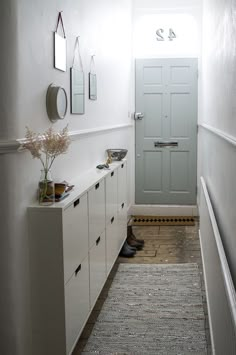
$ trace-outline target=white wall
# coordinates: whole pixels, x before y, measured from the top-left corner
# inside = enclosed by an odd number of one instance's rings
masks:
[[[54,130],[59,130],[68,123],[70,132],[112,126],[133,124],[127,112],[134,111],[131,92],[131,29],[132,7],[131,0],[119,0],[112,2],[108,0],[68,0],[55,0],[51,1],[41,0],[31,2],[27,0],[6,0],[1,3],[0,19],[4,24],[3,39],[0,60],[1,82],[0,147],[1,142],[24,137],[26,125],[36,131],[42,132],[51,125],[47,117],[45,105],[46,90],[49,84],[53,83],[64,87],[69,95],[69,68],[72,63],[75,38],[79,34],[86,81],[86,92],[85,115],[80,116],[68,114],[64,120],[53,124]],[[1,325],[0,332],[0,353],[6,355],[33,355],[30,347],[29,296],[28,271],[28,238],[34,237],[27,234],[27,207],[34,199],[41,166],[38,160],[33,160],[28,152],[22,153],[0,154],[0,186],[2,186],[0,209],[1,233],[0,261],[2,275],[1,279],[0,308]],[[107,132],[102,132],[84,136],[71,144],[68,154],[60,157],[55,161],[52,171],[55,178],[71,181],[106,158],[105,149],[121,147],[128,148],[129,172],[133,170],[133,127],[128,127]],[[67,39],[67,51],[68,71],[64,73],[53,68],[53,32],[56,26],[57,14],[62,10]],[[90,57],[95,54],[98,94],[98,101],[89,101],[87,96],[88,86],[87,76],[90,66]],[[128,188],[130,204],[133,197],[133,185]]]
[[[169,1],[159,0],[156,1],[152,0],[134,0],[134,43],[133,48],[134,56],[138,58],[148,58],[152,57],[156,58],[163,57],[197,57],[200,55],[201,45],[201,31],[202,9],[202,0],[167,0]],[[164,29],[163,37],[166,39],[163,41],[157,41],[156,30],[160,28]],[[170,27],[172,28],[176,34],[176,38],[171,41],[168,39]]]
[[[227,0],[204,0],[203,38],[202,65],[202,71],[200,74],[200,85],[201,89],[200,102],[200,123],[206,124],[211,129],[217,129],[220,134],[231,136],[232,141],[236,144],[236,121],[235,98],[236,76],[235,78],[236,48],[236,23],[235,19],[236,9],[236,5],[235,1]],[[236,147],[217,135],[201,127],[199,133],[199,176],[203,176],[206,182],[214,208],[222,238],[228,259],[234,282],[236,282],[236,237],[235,233],[236,229],[236,190],[235,186],[236,166]]]

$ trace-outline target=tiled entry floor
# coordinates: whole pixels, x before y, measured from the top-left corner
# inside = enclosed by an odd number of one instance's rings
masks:
[[[202,265],[199,239],[198,232],[198,223],[196,222],[195,226],[147,226],[133,227],[133,232],[137,238],[144,239],[145,243],[143,250],[136,253],[135,257],[131,258],[127,258],[119,257],[110,274],[91,315],[86,325],[78,343],[72,355],[79,355],[84,347],[91,332],[94,324],[99,313],[115,274],[119,263],[154,263],[161,264],[166,263],[170,264],[181,263],[197,263],[199,267],[202,283],[203,302],[205,314],[205,324],[208,349],[208,354],[211,354],[208,320],[205,294],[205,290],[203,278]]]

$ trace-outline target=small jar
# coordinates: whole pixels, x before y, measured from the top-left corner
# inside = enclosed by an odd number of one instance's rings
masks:
[[[106,165],[107,163],[108,165],[112,163],[112,157],[110,152],[109,151],[108,156],[106,161]]]
[[[42,169],[39,183],[38,188],[38,200],[40,205],[47,205],[45,206],[52,205],[55,201],[55,193],[54,182],[52,178],[51,172],[50,170]]]

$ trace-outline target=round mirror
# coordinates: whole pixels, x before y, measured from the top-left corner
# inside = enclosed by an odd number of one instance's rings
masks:
[[[64,119],[65,116],[67,111],[67,95],[65,89],[61,87],[57,86],[53,86],[53,84],[52,84],[48,87],[46,99],[46,103],[47,113],[50,120],[54,122],[55,121],[59,119]]]

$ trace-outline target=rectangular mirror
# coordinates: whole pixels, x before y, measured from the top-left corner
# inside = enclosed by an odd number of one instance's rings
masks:
[[[54,66],[55,68],[65,72],[66,70],[66,38],[65,38],[61,36],[57,33],[55,31],[54,36]]]
[[[71,113],[74,114],[84,114],[85,112],[85,98],[84,77],[84,72],[80,70],[71,67],[70,72],[71,93]]]
[[[96,100],[97,98],[97,85],[96,74],[89,73],[89,99],[92,100]]]

